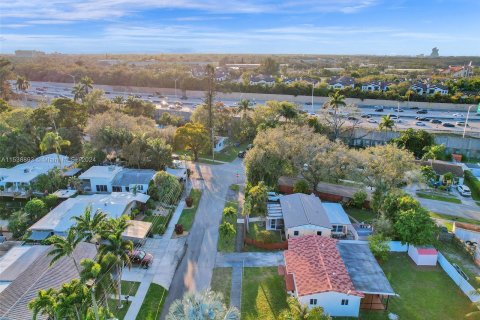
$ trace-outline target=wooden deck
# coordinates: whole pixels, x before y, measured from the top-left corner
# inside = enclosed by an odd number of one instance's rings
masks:
[[[383,300],[381,295],[372,295],[366,294],[364,298],[361,300],[360,309],[363,310],[380,310],[378,311],[386,310],[386,304],[385,306],[382,300]]]

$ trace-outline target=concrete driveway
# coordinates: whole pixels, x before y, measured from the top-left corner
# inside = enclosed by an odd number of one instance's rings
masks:
[[[164,319],[172,302],[176,299],[180,299],[186,291],[200,291],[209,287],[216,258],[219,226],[228,188],[232,184],[245,182],[243,163],[238,159],[231,163],[218,165],[210,165],[195,163],[189,164],[190,169],[194,172],[191,179],[194,188],[202,188],[202,195],[191,231],[187,239],[187,250],[176,271],[169,289],[169,293],[163,308],[162,319]]]

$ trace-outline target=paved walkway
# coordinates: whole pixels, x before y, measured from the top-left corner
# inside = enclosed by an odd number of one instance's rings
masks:
[[[239,262],[232,264],[232,283],[230,295],[230,306],[235,307],[239,310],[241,310],[241,298],[242,288],[243,268],[243,264]]]
[[[230,253],[224,253],[218,252],[216,258],[215,267],[232,267],[239,263],[244,263],[244,267],[256,267],[273,266],[284,265],[283,251],[278,251],[276,252],[252,252]]]

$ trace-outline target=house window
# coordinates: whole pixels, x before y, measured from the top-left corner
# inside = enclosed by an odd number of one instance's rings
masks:
[[[349,300],[347,299],[342,299],[341,304],[342,305],[348,305],[349,304]]]
[[[112,189],[113,192],[122,192],[122,187],[120,186],[113,186]]]
[[[299,235],[299,231],[294,231],[294,236],[298,236]]]
[[[142,191],[143,191],[143,185],[135,185],[137,186],[137,190]]]
[[[322,231],[317,231],[316,234],[320,236],[322,235]]]
[[[317,305],[317,299],[310,299],[310,305]]]
[[[96,185],[96,191],[99,192],[107,192],[107,186],[105,185]]]
[[[276,229],[276,221],[275,219],[271,219],[270,222],[270,228],[272,229]]]
[[[129,187],[125,187],[126,192],[127,192],[131,191],[129,190],[130,188]]]
[[[343,226],[341,225],[332,225],[332,232],[343,232]]]

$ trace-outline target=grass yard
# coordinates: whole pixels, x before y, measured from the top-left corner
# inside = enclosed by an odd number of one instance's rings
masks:
[[[241,320],[255,320],[259,319],[266,320],[273,320],[278,319],[278,316],[282,310],[288,307],[286,301],[287,295],[285,290],[284,279],[278,275],[277,267],[261,267],[257,268],[244,268],[242,292]]]
[[[179,219],[178,224],[182,224],[185,231],[186,231],[190,230],[193,224],[194,219],[201,196],[202,192],[198,189],[192,189],[190,193],[190,195],[193,199],[193,203],[192,208],[187,208],[183,210]]]
[[[214,268],[211,283],[211,290],[222,294],[224,298],[225,305],[230,306],[230,295],[232,280],[232,268],[228,267],[224,268]]]
[[[372,210],[368,209],[362,209],[351,207],[346,207],[344,208],[346,212],[346,213],[360,222],[365,222],[369,223],[373,221],[376,217],[376,215]]]
[[[114,314],[117,319],[122,320],[124,319],[129,307],[131,303],[131,301],[128,302],[128,303],[125,301],[121,302],[123,303],[123,307],[122,308],[117,310],[117,306],[118,300],[114,299],[108,299],[107,301],[109,310]]]
[[[460,247],[460,243],[455,242],[452,238],[449,240],[445,240],[439,241],[438,246],[439,251],[449,260],[449,262],[457,264],[465,273],[469,278],[469,283],[474,287],[479,287],[480,285],[475,279],[480,275],[480,268],[475,264],[470,256]]]
[[[249,222],[249,230],[246,237],[259,241],[263,241],[265,243],[276,243],[282,241],[281,232],[277,231],[266,230],[265,223],[253,222]],[[252,245],[245,244],[244,251],[255,252],[262,252],[267,250],[260,248]]]
[[[459,217],[450,215],[443,214],[431,212],[428,214],[433,218],[443,219],[453,221],[455,221],[467,223],[478,225],[480,225],[480,221],[472,219]]]
[[[398,315],[400,319],[417,320],[431,319],[440,320],[463,319],[465,314],[475,310],[475,308],[470,301],[448,276],[441,267],[416,267],[406,253],[391,253],[388,260],[381,265],[394,290],[400,296],[390,298],[389,309],[387,312],[362,312],[360,318],[369,320],[388,319],[388,313],[391,312]]]
[[[418,197],[427,199],[441,201],[453,203],[460,204],[462,203],[460,199],[454,197],[444,196],[440,195],[417,192],[416,194]]]
[[[135,296],[136,292],[137,292],[140,285],[140,282],[132,281],[128,281],[122,280],[121,283],[121,294],[124,295],[129,295],[130,297]]]
[[[234,252],[235,250],[235,243],[236,235],[232,235],[227,237],[225,236],[221,233],[219,233],[219,239],[217,243],[217,251],[224,252]],[[222,219],[221,223],[225,222],[226,221],[232,224],[236,228],[237,222],[236,224],[237,216],[231,217],[226,217],[222,215]],[[230,207],[234,208],[238,213],[238,203],[233,201],[230,201],[225,204],[225,208]]]
[[[151,283],[148,290],[139,312],[138,313],[136,319],[141,320],[155,320],[159,319],[162,311],[163,305],[166,299],[168,292],[166,289],[161,286],[154,283]]]
[[[238,152],[245,150],[248,144],[244,143],[236,147],[232,145],[228,146],[220,152],[215,152],[215,162],[212,161],[212,157],[210,153],[199,153],[199,162],[203,163],[212,164],[222,164],[216,161],[225,162],[231,162],[235,160],[238,156]],[[179,150],[173,151],[182,156],[186,155],[187,160],[193,161],[193,153],[189,151]]]
[[[145,216],[143,220],[144,221],[153,223],[152,224],[152,228],[151,233],[154,234],[163,234],[165,231],[173,213],[173,209],[172,209],[167,216],[157,215]]]

